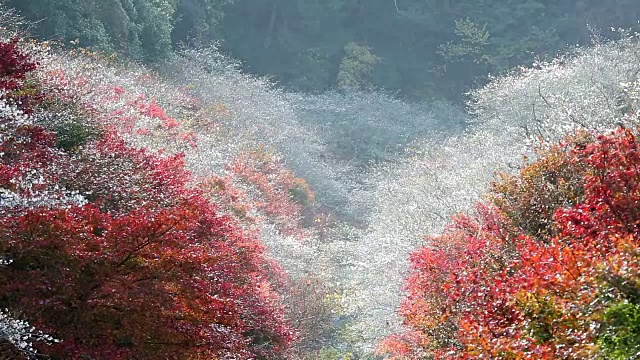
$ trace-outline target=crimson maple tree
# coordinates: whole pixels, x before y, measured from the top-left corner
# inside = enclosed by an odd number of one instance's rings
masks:
[[[640,328],[637,315],[640,298],[640,212],[637,205],[640,201],[640,148],[634,130],[622,129],[612,134],[586,137],[581,135],[551,149],[541,159],[525,168],[519,178],[512,178],[494,186],[493,205],[480,205],[474,216],[460,215],[446,233],[431,239],[430,244],[412,255],[412,274],[408,281],[409,296],[401,311],[411,331],[390,338],[381,344],[379,351],[393,354],[397,358],[477,358],[482,357],[511,359],[532,358],[540,359],[605,357],[619,359],[633,357],[639,350]],[[566,184],[567,179],[574,179],[574,183]]]
[[[42,98],[37,89],[26,83],[28,73],[36,69],[37,63],[26,54],[18,50],[20,40],[16,37],[8,41],[4,41],[0,42],[0,87],[3,91],[3,98],[16,105],[27,113],[31,112],[31,103]]]
[[[191,177],[185,169],[183,155],[163,156],[128,146],[115,131],[101,128],[97,137],[71,149],[60,146],[55,132],[35,123],[30,115],[3,98],[3,111],[0,115],[0,251],[5,260],[0,269],[0,305],[63,341],[38,349],[54,359],[100,358],[105,359],[205,359],[233,356],[237,358],[279,358],[295,337],[284,317],[279,297],[273,289],[263,247],[256,238],[244,233],[197,189],[190,187]],[[20,82],[34,66],[8,67],[7,62],[0,62],[5,93],[23,91]],[[0,46],[21,62],[27,59],[13,42]],[[36,106],[40,98],[34,96],[31,100]]]

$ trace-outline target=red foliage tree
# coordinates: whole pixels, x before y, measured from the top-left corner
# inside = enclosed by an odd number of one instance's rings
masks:
[[[477,216],[459,215],[454,218],[452,223],[442,235],[429,239],[432,245],[415,252],[411,255],[412,271],[407,283],[409,295],[401,310],[405,323],[411,330],[406,333],[390,337],[380,344],[378,351],[382,353],[391,353],[401,359],[407,356],[418,358],[429,355],[439,358],[446,358],[458,353],[463,349],[464,345],[458,335],[463,316],[472,309],[469,299],[477,297],[492,296],[491,291],[493,275],[502,267],[506,260],[508,251],[503,245],[509,235],[503,228],[504,220],[495,208],[479,205],[476,209]]]
[[[202,183],[202,187],[239,218],[247,223],[258,223],[262,220],[269,219],[272,223],[277,225],[281,233],[288,235],[304,236],[305,232],[302,226],[302,218],[306,209],[313,207],[315,199],[314,195],[309,186],[303,179],[296,177],[292,171],[286,168],[278,157],[262,148],[244,153],[235,158],[228,168],[230,175],[223,177],[213,177]]]
[[[4,218],[0,224],[0,236],[3,254],[14,261],[0,272],[4,305],[22,313],[35,324],[61,337],[63,342],[51,349],[45,349],[50,354],[65,359],[89,357],[120,359],[138,357],[163,359],[170,358],[210,358],[232,353],[247,359],[259,355],[272,358],[286,347],[290,336],[278,312],[275,296],[263,276],[259,255],[262,250],[256,242],[235,234],[225,219],[217,216],[208,203],[191,198],[171,207],[156,211],[143,207],[116,218],[101,212],[92,205],[67,209],[30,210],[20,216]]]
[[[182,156],[163,157],[129,147],[115,134],[109,133],[70,152],[59,148],[54,133],[32,123],[18,112],[0,114],[0,231],[0,252],[5,260],[0,268],[0,304],[63,341],[39,350],[55,359],[132,359],[207,359],[231,356],[243,359],[282,357],[293,337],[284,317],[279,298],[273,290],[263,248],[257,240],[243,233],[196,189],[189,188],[190,176],[184,169]]]
[[[15,38],[10,41],[6,41],[0,42],[0,87],[6,91],[11,91],[21,89],[27,73],[36,69],[36,63],[31,60],[28,55],[25,54],[18,49],[18,45],[19,39]]]
[[[0,41],[0,89],[2,89],[2,97],[9,100],[24,111],[31,112],[31,103],[39,99],[40,95],[37,89],[25,86],[25,82],[28,73],[36,69],[37,65],[30,57],[19,49],[19,39],[15,38],[10,41]]]
[[[381,345],[381,350],[400,356],[417,358],[427,353],[438,358],[534,358],[538,359],[612,357],[625,358],[637,353],[639,336],[637,320],[631,315],[640,302],[640,209],[640,145],[631,131],[623,129],[609,136],[600,136],[589,144],[582,143],[564,144],[570,147],[567,167],[579,170],[581,189],[568,191],[568,207],[556,207],[551,231],[543,231],[554,236],[543,238],[540,231],[531,232],[530,221],[512,221],[529,217],[512,218],[480,216],[477,223],[456,221],[455,230],[434,239],[434,243],[445,243],[443,247],[421,249],[413,255],[413,271],[408,284],[410,295],[403,309],[406,324],[413,330],[403,336],[391,338]],[[510,206],[508,216],[516,210],[521,214],[529,207],[515,208]],[[445,339],[435,330],[447,329]],[[553,204],[562,204],[554,195]],[[620,307],[629,311],[619,312]]]

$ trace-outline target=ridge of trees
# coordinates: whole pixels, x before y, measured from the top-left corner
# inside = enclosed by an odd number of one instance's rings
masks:
[[[568,50],[568,46],[587,45],[593,36],[611,37],[610,28],[635,26],[640,14],[633,0],[619,0],[603,2],[588,0],[562,4],[551,0],[522,0],[498,3],[490,1],[340,0],[318,2],[307,0],[284,1],[276,0],[243,1],[239,0],[104,0],[6,0],[8,5],[17,9],[28,20],[36,23],[31,27],[42,39],[51,39],[108,52],[117,51],[131,58],[153,63],[161,61],[172,51],[184,46],[201,46],[220,41],[223,49],[242,61],[245,70],[255,74],[271,76],[286,88],[300,91],[317,92],[345,86],[379,88],[400,93],[413,99],[442,98],[459,101],[466,90],[486,82],[486,75],[500,73],[515,66],[528,63],[536,56],[549,57]]]

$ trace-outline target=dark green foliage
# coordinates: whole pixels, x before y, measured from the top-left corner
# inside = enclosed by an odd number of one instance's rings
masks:
[[[85,144],[90,140],[98,137],[99,133],[94,127],[90,127],[84,122],[68,120],[56,124],[54,131],[56,133],[57,147],[67,151],[72,151]]]
[[[256,0],[254,1],[240,1],[227,10],[223,23],[224,47],[237,57],[246,62],[248,71],[263,74],[274,74],[277,80],[296,90],[324,90],[334,85],[345,44],[354,39],[345,25],[348,21],[352,6],[343,0],[308,1],[304,0]]]
[[[379,63],[381,59],[371,52],[368,47],[362,46],[350,41],[344,48],[345,53],[340,65],[337,80],[337,86],[342,89],[355,90],[361,90],[369,87],[369,79],[374,66]]]
[[[36,23],[34,27],[36,34],[44,38],[57,40],[101,51],[118,51],[132,58],[153,61],[168,54],[171,50],[171,33],[173,26],[175,7],[175,0],[9,0],[9,5],[14,7],[30,20]]]
[[[307,206],[311,203],[310,199],[308,195],[308,190],[302,187],[303,186],[298,186],[294,188],[293,188],[288,191],[290,196],[294,202],[303,206]]]
[[[202,45],[220,38],[219,27],[223,17],[223,11],[224,7],[235,2],[237,0],[178,0],[176,21],[172,34],[172,39],[175,45],[188,44]]]
[[[634,0],[594,1],[521,0],[499,1],[488,0],[468,1],[432,0],[335,0],[328,1],[297,0],[258,0],[254,1],[239,1],[228,9],[222,28],[226,49],[244,61],[251,72],[274,75],[276,79],[295,90],[312,90],[319,91],[339,86],[338,73],[346,45],[352,42],[368,48],[382,60],[371,72],[373,86],[398,91],[415,98],[434,97],[460,98],[460,94],[484,79],[487,73],[496,73],[530,61],[537,55],[553,55],[571,45],[589,43],[593,29],[635,25],[640,16],[640,8]]]
[[[599,343],[608,359],[623,360],[635,358],[640,352],[640,305],[631,303],[619,303],[609,308],[605,314],[605,328],[601,337]]]
[[[146,61],[151,62],[163,59],[171,53],[171,33],[173,29],[173,24],[175,8],[175,0],[156,0],[152,1],[146,0],[132,0],[137,17],[135,23],[139,24],[138,27],[140,31],[138,36],[142,45],[143,54]],[[124,2],[129,0],[120,0]]]
[[[489,0],[465,1],[440,0],[69,0],[4,0],[32,21],[38,21],[35,27],[38,36],[56,39],[99,50],[120,52],[131,58],[157,63],[179,46],[198,46],[221,40],[224,49],[243,62],[247,71],[272,77],[283,86],[296,91],[319,92],[335,88],[381,88],[417,99],[442,98],[461,100],[463,93],[485,80],[488,73],[496,74],[515,66],[529,63],[537,56],[553,56],[572,45],[589,43],[593,35],[611,36],[610,27],[633,27],[640,18],[640,8],[635,0],[596,1],[520,0],[497,1]]]

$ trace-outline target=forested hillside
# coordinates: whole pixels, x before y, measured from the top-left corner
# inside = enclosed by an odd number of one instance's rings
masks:
[[[41,37],[98,50],[120,52],[131,58],[156,63],[184,45],[205,45],[220,41],[222,49],[234,58],[242,60],[243,69],[253,74],[273,76],[278,83],[290,90],[318,92],[336,88],[385,89],[400,93],[413,99],[440,98],[459,101],[463,92],[485,82],[487,73],[497,73],[522,64],[530,64],[536,56],[554,57],[569,46],[588,44],[593,35],[612,37],[611,28],[636,26],[640,13],[634,0],[595,1],[591,0],[562,2],[549,0],[485,1],[419,0],[336,0],[324,1],[294,0],[106,0],[5,0],[9,6],[16,8],[29,20],[35,22],[31,30]]]
[[[327,360],[430,359],[631,359],[640,355],[640,198],[640,36],[632,31],[640,16],[640,6],[632,1],[603,2],[371,0],[291,1],[271,0],[0,0],[0,359],[318,359]]]

